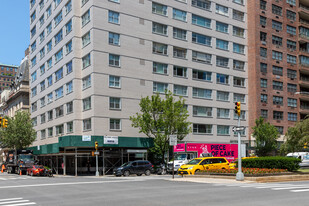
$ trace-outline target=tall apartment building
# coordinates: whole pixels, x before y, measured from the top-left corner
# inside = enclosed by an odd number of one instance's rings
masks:
[[[104,143],[104,147],[135,148],[147,148],[150,143],[149,139],[138,133],[137,129],[131,127],[129,117],[139,111],[139,102],[142,97],[150,96],[157,92],[164,94],[165,89],[171,90],[174,94],[185,97],[193,132],[184,139],[191,142],[227,143],[237,140],[231,128],[237,124],[233,102],[242,101],[241,125],[248,127],[247,54],[246,2],[239,0],[228,1],[224,0],[211,1],[205,0],[159,0],[155,1],[145,0],[43,0],[39,1],[31,0],[30,12],[31,24],[31,69],[31,112],[38,139],[34,144],[38,149],[40,154],[55,153],[79,147],[93,147],[93,144],[83,140],[86,135],[98,140],[101,147],[103,146],[102,136],[118,136],[118,146]],[[248,131],[244,131],[243,136],[245,141]]]
[[[296,121],[303,119],[309,114],[309,68],[309,2],[305,0],[279,0],[271,1],[257,0],[255,1],[248,1],[248,10],[253,11],[248,14],[248,42],[249,51],[248,60],[250,69],[249,76],[249,98],[250,104],[249,109],[250,113],[249,124],[251,128],[255,123],[255,119],[261,116],[269,122],[277,127],[279,132],[283,135],[289,127],[294,125]]]

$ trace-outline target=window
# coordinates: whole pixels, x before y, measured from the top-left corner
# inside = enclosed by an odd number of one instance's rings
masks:
[[[91,118],[83,120],[83,131],[91,130]]]
[[[72,52],[72,40],[70,41],[66,44],[66,54],[70,54],[68,53]]]
[[[36,61],[36,55],[33,59],[32,57],[31,64],[33,68],[35,66],[37,62]]]
[[[88,54],[82,58],[83,68],[84,69],[89,66],[91,65],[90,53]]]
[[[217,118],[227,118],[231,117],[229,116],[230,114],[230,110],[228,109],[221,108],[217,108]]]
[[[37,87],[35,87],[31,89],[32,98],[33,97],[37,95]]]
[[[244,5],[244,0],[233,0],[233,2],[239,4]]]
[[[110,119],[110,130],[121,130],[121,120],[119,119]]]
[[[61,125],[57,125],[56,128],[56,135],[62,135],[64,132],[63,124]]]
[[[219,91],[217,91],[217,100],[220,101],[229,101],[229,92]]]
[[[296,0],[286,0],[287,3],[293,6],[297,5],[296,4]]]
[[[109,108],[112,109],[120,110],[121,108],[121,99],[119,98],[114,97],[110,97],[109,100]]]
[[[181,21],[186,21],[187,19],[187,12],[173,8],[173,18]]]
[[[297,113],[292,113],[288,112],[288,121],[292,121],[296,122],[297,120]]]
[[[297,85],[296,84],[292,84],[288,83],[287,86],[287,91],[293,93],[295,93],[297,90]]]
[[[31,112],[33,112],[37,111],[37,102],[35,102],[31,104]]]
[[[55,108],[56,118],[58,118],[64,115],[63,104],[62,106],[58,106],[60,107]]]
[[[207,89],[197,88],[193,87],[193,97],[201,98],[206,99],[211,99],[212,97],[212,90]]]
[[[55,27],[61,22],[63,18],[62,17],[62,11],[60,11],[56,16],[54,19],[55,25]]]
[[[155,62],[153,62],[153,72],[159,74],[167,74],[168,68],[168,64],[161,63]]]
[[[216,56],[216,66],[223,67],[228,67],[229,59],[224,57]]]
[[[194,43],[203,44],[201,45],[211,46],[211,37],[196,33],[192,33],[192,42]]]
[[[192,51],[192,61],[194,61],[204,63],[211,64],[211,60],[212,56],[211,54],[201,53],[203,52]]]
[[[82,6],[86,4],[89,0],[82,0]]]
[[[265,119],[269,118],[268,117],[268,110],[261,110],[261,117]]]
[[[48,129],[48,137],[52,137],[53,135],[53,127],[49,128]]]
[[[52,102],[53,100],[53,93],[52,92],[48,94],[47,97],[48,97],[47,102],[48,104]]]
[[[282,59],[282,53],[281,52],[273,51],[272,52],[272,59],[279,60],[281,61]]]
[[[287,25],[287,33],[291,34],[292,35],[296,35],[296,27],[291,26]]]
[[[72,92],[73,92],[73,82],[71,81],[67,83],[66,84],[66,93],[68,94]]]
[[[39,39],[40,37],[40,43],[42,43],[45,39],[45,32],[44,31],[40,34]]]
[[[287,63],[296,64],[296,56],[291,55],[287,54]]]
[[[233,35],[239,37],[244,37],[244,29],[239,27],[233,26]]]
[[[276,75],[283,76],[283,68],[282,67],[274,66],[273,64],[273,74]]]
[[[193,116],[200,117],[212,117],[212,108],[210,107],[194,106],[193,107]]]
[[[283,97],[277,96],[273,96],[273,104],[276,105],[281,105],[282,107],[283,103]]]
[[[55,82],[56,82],[63,78],[63,68],[61,68],[55,72]]]
[[[120,85],[120,77],[116,76],[109,76],[109,87],[118,88],[122,87]]]
[[[205,10],[209,10],[210,11],[211,6],[211,2],[207,0],[192,0],[192,6]]]
[[[68,20],[70,21],[65,25],[66,33],[67,36],[72,30],[72,20]]]
[[[283,112],[277,111],[273,111],[273,119],[278,120],[283,120]]]
[[[47,36],[48,35],[52,32],[52,23],[48,24],[46,28],[47,32]]]
[[[193,124],[193,134],[212,134],[212,125],[200,124]]]
[[[187,69],[186,67],[174,66],[173,69],[173,75],[177,77],[187,77]]]
[[[263,103],[267,103],[268,99],[267,101],[268,98],[268,95],[266,94],[261,94],[261,102]]]
[[[90,38],[90,31],[86,33],[82,38],[82,46],[84,47],[89,44],[90,44],[91,39]]]
[[[73,70],[72,65],[72,61],[71,61],[67,63],[66,66],[66,70],[67,74],[71,73]]]
[[[47,17],[48,19],[49,15],[50,17],[52,13],[51,4],[47,9],[46,11]]]
[[[263,73],[267,73],[267,64],[263,63],[260,63],[260,71]]]
[[[245,103],[245,94],[242,94],[234,93],[233,100],[233,102],[238,102]]]
[[[260,79],[260,84],[261,88],[267,88],[267,79]]]
[[[237,70],[241,70],[244,71],[245,62],[237,60],[233,60],[233,69]]]
[[[296,108],[297,106],[297,99],[289,98],[288,99],[288,107],[292,107]]]
[[[260,33],[260,39],[262,43],[262,44],[266,44],[267,38],[267,33],[261,32]]]
[[[233,52],[241,54],[245,54],[244,53],[245,46],[240,44],[234,43],[233,44]]]
[[[41,92],[45,90],[45,80],[44,80],[40,83],[40,87],[41,89],[40,90]]]
[[[221,125],[217,125],[217,135],[229,135],[230,133],[230,127],[229,126]]]
[[[234,86],[243,87],[245,87],[245,79],[244,78],[236,77],[234,76],[233,80]]]
[[[82,18],[82,27],[86,25],[86,24],[90,22],[90,10],[87,11],[83,14],[81,18]]]
[[[73,101],[66,103],[67,114],[69,114],[73,112]]]
[[[34,41],[34,42],[31,46],[31,53],[33,53],[36,49],[36,41]]]
[[[228,26],[230,25],[220,22],[217,21],[216,24],[216,31],[225,32],[223,33],[228,33]]]
[[[267,23],[267,18],[263,16],[260,16],[260,25],[265,27]]]
[[[153,82],[153,92],[164,93],[165,93],[166,90],[168,90],[168,85],[167,83]]]
[[[30,4],[32,9],[34,5],[35,5],[36,1],[37,0],[30,0]]]
[[[292,79],[296,79],[297,75],[297,71],[289,69],[287,69],[287,77]]]
[[[109,66],[113,66],[120,67],[120,56],[118,55],[113,54],[109,54]]]
[[[44,97],[40,99],[41,107],[41,108],[45,106],[45,97]]]
[[[42,113],[40,117],[41,119],[41,124],[45,123],[46,122],[45,113],[43,115]]]
[[[192,14],[192,24],[207,28],[211,28],[211,20],[203,17]]]
[[[175,95],[184,96],[188,96],[187,91],[187,86],[178,85],[174,85],[174,93]]]
[[[108,13],[108,21],[111,23],[119,24],[120,23],[119,14],[118,12],[110,11]]]
[[[37,72],[36,71],[32,73],[31,78],[31,82],[34,82],[37,78]]]
[[[216,48],[224,50],[228,50],[228,46],[229,42],[224,40],[218,39],[216,39]]]
[[[68,14],[72,9],[72,4],[71,0],[65,5],[66,14]]]
[[[67,122],[66,125],[67,129],[67,133],[72,133],[73,131],[73,121],[69,122]]]
[[[240,117],[239,115],[240,120],[246,120],[246,111],[241,111]],[[236,119],[234,120],[238,119],[238,116],[235,112],[234,115],[233,119]]]
[[[83,85],[83,89],[85,89],[91,87],[91,75],[89,75],[87,76],[82,79]]]
[[[228,16],[228,7],[223,6],[218,4],[216,4],[216,13],[219,14],[223,15]]]
[[[192,72],[192,77],[195,81],[196,80],[211,81],[212,77],[211,79],[212,73],[210,72],[197,70],[193,69]]]
[[[45,130],[41,130],[41,139],[45,139],[46,137],[46,130],[44,129]]]
[[[152,32],[158,34],[167,35],[168,27],[167,25],[162,24],[154,22],[152,24]]]
[[[36,26],[34,26],[31,31],[31,38],[33,38],[36,33]]]
[[[63,97],[63,86],[55,90],[55,98],[56,100],[62,97]]]
[[[39,20],[40,24],[40,28],[44,23],[45,21],[44,18],[44,13]]]
[[[296,42],[295,41],[287,40],[287,48],[288,48],[293,51],[297,50],[296,49]]]
[[[234,10],[233,8],[233,19],[240,21],[244,21],[244,13],[240,11]]]
[[[187,31],[182,29],[176,28],[174,26],[173,31],[173,38],[179,39],[182,40],[187,40]]]
[[[153,42],[153,53],[158,54],[168,55],[167,54],[167,50],[168,46],[165,44],[164,44]]]
[[[173,57],[179,58],[186,59],[187,55],[187,49],[182,48],[178,47],[173,47]]]
[[[282,46],[282,38],[277,36],[272,35],[272,43],[275,45]]]
[[[224,84],[229,84],[229,76],[224,74],[217,74],[217,83]]]
[[[158,14],[160,15],[167,16],[167,6],[160,4],[152,2],[152,13]]]
[[[61,0],[54,0],[55,6],[55,8],[63,1]]]
[[[293,21],[297,20],[296,19],[296,13],[292,11],[288,10],[286,10],[286,14],[287,18]]]
[[[282,16],[282,7],[272,4],[272,13],[276,15]]]
[[[47,79],[48,85],[48,87],[52,85],[53,83],[53,79],[51,74]]]
[[[266,6],[267,2],[263,0],[260,0],[260,9],[262,10],[266,10]]]
[[[63,34],[62,29],[54,36],[55,40],[55,45],[59,43],[63,38]]]
[[[282,92],[283,88],[283,83],[282,82],[274,81],[273,82],[273,89],[276,90],[281,90]]]
[[[51,51],[52,49],[52,40],[50,40],[47,44],[47,53]]]
[[[109,44],[114,45],[120,45],[120,34],[109,32]],[[90,41],[90,31],[89,33],[89,43]]]
[[[282,29],[282,23],[274,20],[272,20],[272,28],[276,30],[281,31]]]
[[[91,97],[86,97],[88,98],[83,99],[83,109],[84,111],[87,110],[91,109]]]
[[[309,66],[309,58],[305,56],[299,56],[299,60],[301,65],[304,66]]]

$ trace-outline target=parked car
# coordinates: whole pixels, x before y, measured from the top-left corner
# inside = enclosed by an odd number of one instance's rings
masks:
[[[44,168],[42,165],[33,165],[33,166],[27,169],[27,175],[29,175],[34,176],[34,175],[38,176],[43,175],[45,169]]]
[[[229,162],[223,157],[206,157],[204,158],[196,158],[190,161],[186,164],[181,166],[178,171],[178,174],[181,175],[194,175],[196,171],[201,171],[209,169],[229,169]]]
[[[139,160],[137,161],[132,161],[125,163],[119,167],[118,168],[114,168],[113,173],[116,176],[128,176],[131,174],[136,174],[140,177],[143,173],[144,174],[147,176],[154,172],[154,167],[151,162],[143,160]]]

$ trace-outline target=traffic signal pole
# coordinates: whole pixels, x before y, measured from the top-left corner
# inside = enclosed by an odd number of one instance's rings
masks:
[[[236,180],[239,181],[243,181],[244,179],[244,173],[243,175],[241,168],[242,170],[241,163],[241,142],[240,131],[237,131],[238,135],[238,171],[236,175]],[[240,125],[240,116],[238,116],[238,128]]]
[[[96,172],[95,176],[99,176],[98,165],[98,143],[96,140],[95,144],[96,154]]]

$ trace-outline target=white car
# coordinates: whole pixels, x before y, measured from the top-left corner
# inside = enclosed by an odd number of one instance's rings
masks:
[[[179,153],[174,156],[174,172],[177,172],[178,170],[182,165],[187,163],[192,159],[196,158],[196,153]],[[168,163],[167,172],[171,173],[173,170],[173,161],[169,161]]]

